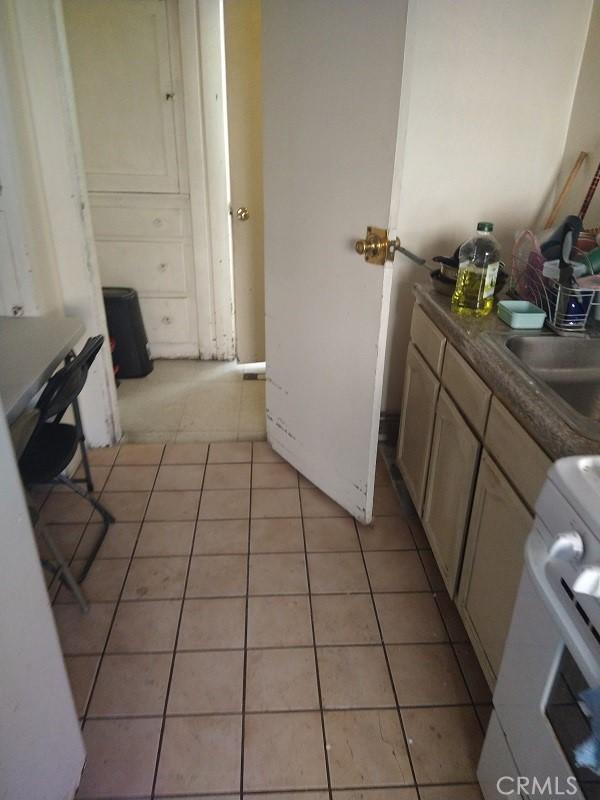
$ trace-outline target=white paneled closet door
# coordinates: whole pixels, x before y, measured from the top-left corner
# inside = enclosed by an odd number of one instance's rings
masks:
[[[89,190],[105,192],[144,192],[177,193],[185,190],[181,185],[178,161],[177,128],[174,78],[170,56],[167,4],[161,0],[65,0],[65,18],[78,110],[79,123]]]
[[[66,30],[99,265],[103,286],[127,286],[136,289],[153,357],[198,357],[200,353],[196,275],[205,268],[206,248],[194,236],[191,223],[188,165],[185,142],[184,79],[182,75],[179,9],[178,0],[64,0]]]

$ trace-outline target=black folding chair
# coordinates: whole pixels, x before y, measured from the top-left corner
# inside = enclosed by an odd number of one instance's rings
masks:
[[[111,513],[92,496],[94,488],[85,445],[85,440],[77,398],[85,384],[90,367],[103,344],[104,337],[100,335],[89,339],[78,355],[70,354],[64,366],[50,378],[38,401],[37,406],[40,416],[36,427],[19,460],[19,467],[24,484],[28,487],[37,484],[59,483],[66,486],[88,501],[103,519],[103,529],[78,578],[82,582],[93,562],[110,526],[115,520]],[[63,474],[80,447],[85,478],[71,479]],[[62,419],[69,406],[73,409],[75,424],[62,423]],[[80,487],[85,483],[86,489]]]

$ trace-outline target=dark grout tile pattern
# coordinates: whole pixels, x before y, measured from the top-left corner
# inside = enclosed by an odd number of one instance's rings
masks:
[[[298,800],[316,800],[373,795],[373,800],[424,800],[441,797],[479,798],[475,769],[492,698],[453,604],[440,588],[432,555],[412,511],[393,488],[382,460],[377,465],[374,526],[361,526],[278,457],[265,442],[227,442],[208,446],[132,444],[90,452],[93,466],[101,469],[102,499],[118,518],[83,586],[92,601],[89,615],[82,615],[64,588],[48,587],[88,752],[78,800],[175,798],[211,796],[283,799],[296,792]],[[97,529],[66,492],[41,493],[42,512],[77,568]]]

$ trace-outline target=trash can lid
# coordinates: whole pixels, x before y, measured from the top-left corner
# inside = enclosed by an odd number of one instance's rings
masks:
[[[108,299],[119,298],[126,298],[135,296],[137,294],[135,289],[127,287],[102,287],[103,297]]]

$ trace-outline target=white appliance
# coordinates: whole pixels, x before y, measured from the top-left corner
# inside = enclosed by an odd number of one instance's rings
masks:
[[[600,800],[600,777],[589,770],[575,767],[573,748],[590,736],[590,721],[578,701],[579,692],[587,688],[600,686],[600,456],[563,458],[552,467],[537,502],[534,527],[527,540],[524,570],[494,695],[494,708],[479,764],[478,775],[486,800],[505,800],[509,798],[567,798]]]

